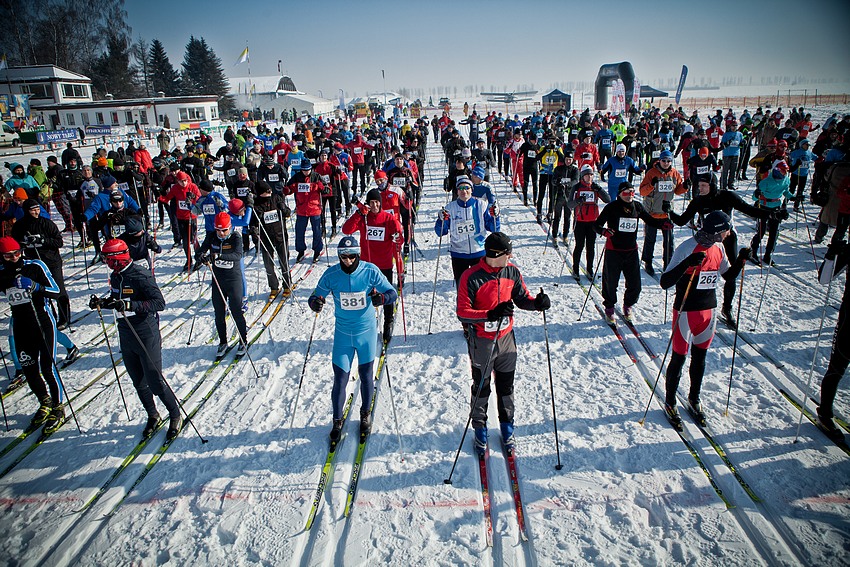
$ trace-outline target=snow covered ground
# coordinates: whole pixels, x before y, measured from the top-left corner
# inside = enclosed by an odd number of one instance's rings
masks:
[[[312,530],[303,530],[326,454],[330,417],[332,315],[327,309],[316,320],[305,301],[326,266],[324,258],[250,349],[259,378],[247,360],[214,370],[184,404],[190,412],[222,378],[193,419],[206,445],[187,427],[139,484],[128,492],[163,441],[161,432],[88,509],[79,512],[112,475],[137,442],[144,415],[125,374],[121,379],[133,420],[127,421],[103,343],[61,374],[72,396],[97,376],[75,402],[82,436],[70,422],[0,478],[3,526],[2,556],[8,565],[228,564],[233,565],[493,564],[522,565],[845,565],[850,552],[850,460],[804,418],[798,443],[794,443],[800,413],[778,392],[782,387],[798,397],[808,379],[826,290],[816,282],[805,222],[792,216],[783,226],[757,329],[747,335],[782,368],[742,340],[735,361],[728,415],[724,415],[730,372],[732,333],[721,328],[709,352],[702,398],[711,433],[752,493],[752,498],[687,415],[685,436],[722,493],[725,503],[679,435],[667,424],[656,396],[641,427],[657,366],[623,325],[619,325],[639,361],[634,365],[591,303],[578,321],[585,294],[570,277],[560,277],[562,258],[545,243],[546,233],[503,181],[494,183],[502,208],[503,229],[514,239],[515,260],[533,293],[542,286],[554,302],[547,319],[562,470],[554,469],[557,462],[544,327],[539,313],[517,312],[515,326],[520,355],[515,386],[519,478],[530,541],[521,543],[504,458],[491,429],[490,483],[495,539],[492,549],[486,545],[477,464],[468,435],[450,485],[445,485],[468,415],[470,377],[464,341],[454,313],[455,294],[448,258],[430,227],[445,197],[440,187],[444,168],[432,145],[416,237],[424,255],[410,265],[404,300],[387,360],[398,417],[397,433],[386,373],[380,381],[375,422],[350,519],[342,515],[356,447],[357,419],[352,419]],[[171,281],[183,261],[175,250],[158,258],[156,272],[169,306],[162,319],[165,376],[182,398],[209,368],[215,346],[206,342],[214,333],[208,283]],[[669,336],[664,291],[644,273],[638,327],[653,351],[663,355]],[[6,470],[33,440],[4,451],[28,422],[37,404],[23,389],[5,400],[11,430],[0,434],[0,471]],[[831,288],[812,390],[814,397],[829,355],[829,342],[845,282],[843,274]],[[747,266],[740,326],[751,329],[767,272]],[[260,261],[249,260],[250,322],[256,318],[267,292]],[[71,335],[82,348],[102,335],[97,318],[88,316]],[[89,293],[83,277],[71,283],[74,311],[84,314]],[[316,326],[292,431],[288,430],[314,318]],[[846,379],[835,403],[839,416],[850,417],[850,397]],[[106,292],[107,269],[102,266],[90,273],[94,293]],[[753,224],[739,217],[740,243],[749,241]],[[187,345],[191,316],[197,312],[191,343]],[[436,269],[433,322],[428,321]],[[353,380],[354,416],[361,403]],[[171,236],[163,231],[158,237],[168,250]],[[678,243],[691,231],[676,229]],[[493,406],[489,423],[498,423]]]

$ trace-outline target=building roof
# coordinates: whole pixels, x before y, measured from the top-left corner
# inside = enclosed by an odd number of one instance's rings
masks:
[[[91,78],[53,65],[33,65],[29,66],[11,67],[0,70],[0,82],[25,82],[47,81],[62,80],[76,82],[91,82]]]
[[[215,95],[194,95],[190,96],[166,97],[150,97],[131,99],[121,99],[75,102],[45,105],[38,110],[68,110],[90,108],[150,105],[155,104],[172,104],[206,102],[216,102],[219,98]]]
[[[665,97],[669,97],[669,93],[654,88],[647,85],[640,85],[640,90],[639,97],[642,98]]]
[[[292,80],[289,76],[271,75],[271,76],[233,77],[229,79],[230,87],[230,94],[238,95],[241,94],[250,94],[253,85],[254,94],[265,93],[288,92],[298,92]]]

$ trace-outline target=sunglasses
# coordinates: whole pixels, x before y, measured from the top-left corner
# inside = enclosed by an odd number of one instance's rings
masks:
[[[669,159],[661,159],[660,162],[665,163],[670,163],[673,161]]]
[[[342,260],[353,260],[357,258],[357,254],[339,254],[338,257]]]
[[[21,256],[22,253],[21,250],[14,250],[16,251],[11,251],[3,254],[3,258],[7,260],[14,260]]]

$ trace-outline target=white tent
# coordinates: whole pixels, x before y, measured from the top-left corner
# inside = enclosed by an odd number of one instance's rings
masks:
[[[279,117],[282,110],[290,111],[294,108],[299,116],[305,113],[315,116],[321,115],[324,116],[332,115],[337,105],[335,101],[307,94],[299,94],[292,93],[279,96],[272,100],[265,100],[258,102],[259,108],[264,111],[270,110],[274,111],[275,117]]]

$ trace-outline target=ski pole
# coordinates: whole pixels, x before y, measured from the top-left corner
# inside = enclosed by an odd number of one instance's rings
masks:
[[[396,253],[396,270],[398,275],[399,285],[399,292],[401,307],[403,325],[404,337],[405,343],[407,339],[407,332],[403,286],[404,281],[403,270],[403,262],[400,256]]]
[[[671,334],[655,380],[652,389],[645,411],[642,417],[638,422],[642,427],[644,423],[650,407],[659,380],[668,354],[673,340],[674,335],[678,327],[678,322],[683,312],[680,310],[673,321]],[[696,274],[698,270],[693,271],[689,280],[680,305],[680,309],[684,308]]]
[[[100,320],[104,338],[106,342],[112,365],[112,367],[116,380],[124,407],[129,421],[131,421],[131,419],[121,383],[117,370],[116,363],[106,329],[102,314],[100,305],[98,303],[97,312]],[[91,297],[96,298],[96,295]]]
[[[190,333],[187,340],[186,345],[190,345],[197,316],[197,308],[193,314],[192,321],[190,328]],[[202,284],[205,277],[205,273],[204,271],[198,279],[199,283],[198,290],[198,299],[195,301],[199,301],[203,293],[203,289]]]
[[[4,369],[11,386],[13,380],[10,374],[4,352],[0,348],[0,358],[2,358]],[[0,394],[0,408],[2,408],[5,426],[8,433],[9,427],[6,411],[5,404],[3,400],[3,396]]]
[[[147,358],[156,369],[160,377],[174,398],[178,406],[182,411],[185,416],[185,420],[190,424],[192,428],[201,440],[202,444],[205,444],[209,441],[202,436],[196,427],[193,421],[189,416],[180,400],[165,377],[161,369],[161,362],[158,366],[152,358],[147,348],[130,322],[126,314],[122,311],[116,311],[125,321],[128,327],[144,351]]]
[[[287,440],[286,444],[284,448],[283,455],[286,455],[291,439],[295,416],[297,410],[300,393],[305,375],[310,352],[316,327],[316,325],[320,312],[317,312],[314,317],[311,331],[305,355],[305,360],[303,365],[299,382],[291,414],[291,418]]]
[[[724,411],[724,415],[728,416],[728,410],[730,401],[732,382],[734,370],[739,332],[738,325],[735,325],[735,333],[733,343],[729,383],[727,394],[726,406]],[[742,266],[740,276],[741,280],[739,286],[737,312],[737,319],[740,323],[740,316],[743,291],[744,275],[746,263],[746,260]]]
[[[43,344],[45,348],[45,352],[50,358],[52,366],[56,374],[58,385],[60,389],[60,400],[61,398],[61,393],[65,392],[67,399],[68,406],[78,430],[81,435],[82,433],[81,429],[70,401],[70,397],[67,395],[67,391],[64,386],[59,370],[52,352],[48,346],[41,320],[39,318],[37,310],[31,296],[30,296],[28,300],[33,311],[40,333]],[[54,337],[54,350],[55,348],[55,335]]]
[[[807,214],[803,202],[800,203],[800,208],[803,214],[804,221],[809,239],[810,248],[815,266],[815,270],[817,273],[818,267],[817,257],[814,249],[814,245],[809,223],[807,218]]]
[[[433,317],[434,303],[435,305],[436,287],[437,279],[438,275],[439,265],[441,254],[441,244],[443,236],[441,235],[438,241],[438,252],[436,265],[435,269],[434,280],[434,284],[433,288],[431,305],[429,318],[429,322],[427,334],[431,335],[431,325]],[[442,222],[441,225],[442,228]]]
[[[598,261],[593,275],[593,279],[589,287],[579,316],[578,321],[580,321],[587,304],[588,300],[593,287],[593,281],[595,281],[599,268],[601,265],[606,252],[607,252],[607,248],[603,248],[603,251]]]
[[[825,317],[829,303],[833,281],[835,274],[835,265],[836,259],[833,263],[826,294],[814,353],[805,390],[801,392],[802,394],[803,405],[800,412],[799,420],[796,434],[793,442],[797,444],[800,433],[803,415],[807,407],[808,395],[813,377],[814,369],[818,354],[824,323]]]
[[[222,299],[222,302],[226,310],[235,324],[236,320],[230,308],[228,299],[223,292],[211,266],[207,265],[212,279]],[[242,337],[242,335],[237,328],[237,334],[239,341],[245,349],[245,354],[247,357],[257,378],[260,379],[260,375],[255,366],[253,360],[248,351],[247,337]]]
[[[86,232],[86,224],[85,220],[82,220],[82,233],[81,242],[83,250],[84,269],[88,290],[91,291],[92,289],[90,281],[89,276],[88,270],[89,266],[87,259],[86,248],[87,243]],[[100,237],[96,235],[97,239]]]
[[[768,280],[771,272],[772,262],[769,262],[767,268],[767,273],[764,279],[763,286],[756,314],[755,320],[753,326],[750,330],[752,332],[756,331],[760,314],[760,311],[762,306]]]
[[[384,368],[386,372],[390,394],[391,403],[399,446],[399,450],[401,461],[404,462],[404,454],[402,441],[397,414],[390,374],[386,360],[386,355],[385,353]]]
[[[494,356],[503,320],[503,318],[500,318],[494,337],[491,343],[487,362],[482,369],[481,377],[478,384],[475,397],[471,405],[468,419],[466,423],[460,443],[456,453],[450,473],[444,481],[445,484],[452,484],[451,479],[454,471],[467,433],[472,420],[473,411],[481,395],[481,390],[486,379],[489,375],[491,371],[490,367]]]
[[[548,334],[548,329],[545,311],[542,311],[543,319],[544,336],[545,340],[550,387],[555,438],[556,444],[556,453],[557,459],[556,470],[562,470],[562,465],[560,459],[559,443],[556,411],[554,390],[549,341]],[[541,293],[543,292],[543,288],[541,288]]]

